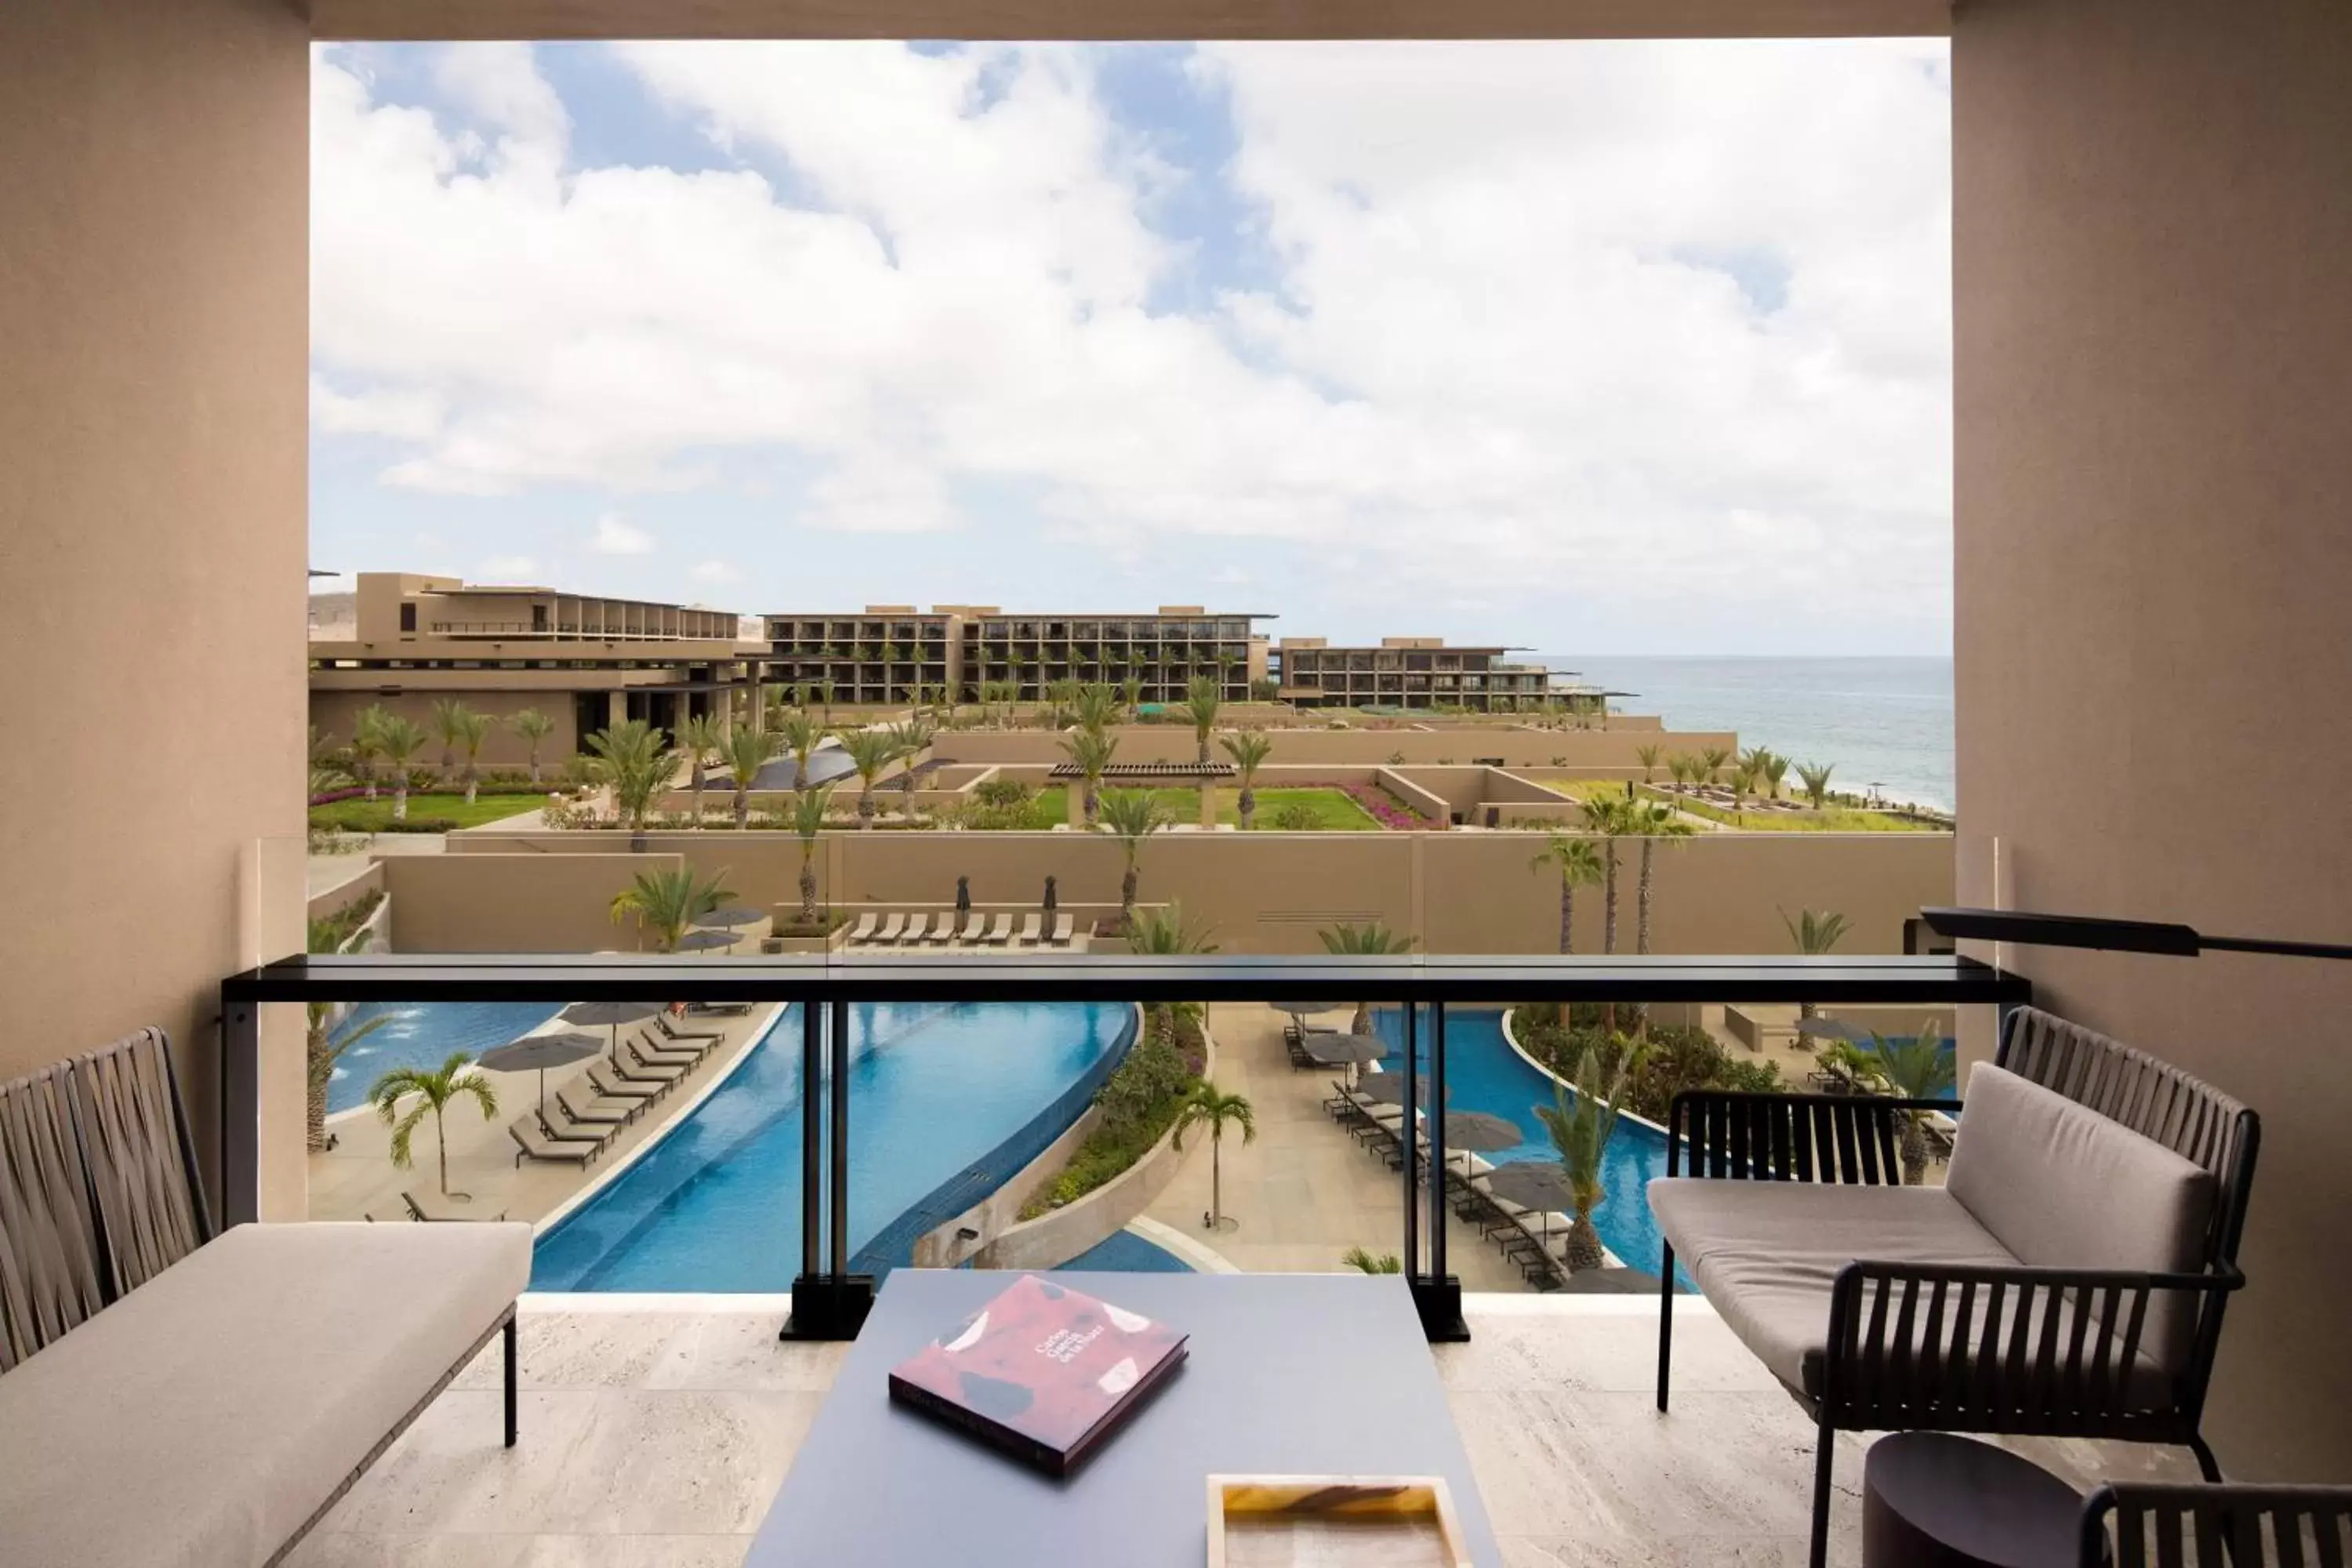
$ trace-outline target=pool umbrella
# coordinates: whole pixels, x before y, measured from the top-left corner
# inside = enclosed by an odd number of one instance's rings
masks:
[[[1385,1072],[1363,1075],[1355,1086],[1358,1093],[1370,1101],[1381,1104],[1402,1105],[1403,1079],[1401,1073]],[[1428,1099],[1428,1085],[1425,1079],[1419,1089],[1418,1097],[1424,1101]]]
[[[611,1045],[616,1047],[618,1025],[639,1022],[664,1011],[662,1004],[638,1001],[592,1001],[574,1004],[565,1008],[559,1016],[564,1022],[590,1026],[611,1026]]]
[[[1308,1056],[1320,1065],[1332,1066],[1370,1062],[1381,1059],[1390,1052],[1388,1043],[1375,1037],[1340,1032],[1313,1032],[1306,1037],[1302,1047]]]
[[[1465,1152],[1494,1152],[1514,1148],[1528,1141],[1524,1130],[1507,1119],[1487,1113],[1473,1111],[1448,1111],[1444,1120],[1444,1140],[1449,1150]]]
[[[1551,1212],[1573,1209],[1573,1199],[1565,1173],[1555,1161],[1526,1160],[1503,1163],[1486,1174],[1487,1188],[1494,1195],[1544,1215],[1544,1242],[1549,1243],[1549,1216]]]
[[[706,952],[730,948],[742,939],[737,932],[722,930],[700,930],[690,932],[674,943],[674,952]]]
[[[1053,874],[1045,878],[1044,888],[1043,907],[1045,913],[1050,916],[1055,912],[1057,908],[1057,879]]]
[[[968,876],[958,876],[955,900],[955,907],[959,914],[968,914],[972,907]]]
[[[1277,1001],[1269,1005],[1276,1009],[1303,1020],[1307,1016],[1342,1010],[1353,1005],[1349,1003],[1311,1001]]]
[[[737,929],[752,925],[766,917],[765,911],[748,907],[739,906],[719,910],[698,918],[694,923],[697,927],[708,929]]]
[[[547,1068],[566,1066],[597,1056],[602,1048],[592,1035],[572,1031],[525,1036],[487,1050],[477,1060],[477,1066],[491,1071],[514,1072],[535,1069],[539,1072],[540,1112],[544,1117],[545,1090],[544,1075]]]

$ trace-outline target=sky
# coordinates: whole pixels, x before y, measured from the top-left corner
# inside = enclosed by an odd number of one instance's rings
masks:
[[[1276,614],[1264,631],[1355,642],[1400,634],[1617,654],[1943,654],[1949,649],[1951,468],[1949,84],[1941,41],[1137,46],[760,43],[321,47],[312,64],[312,563],[331,571],[415,570],[770,613],[961,601],[1042,610],[1148,610],[1166,602]]]

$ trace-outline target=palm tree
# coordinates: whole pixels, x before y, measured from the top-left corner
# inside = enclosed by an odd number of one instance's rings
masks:
[[[1591,836],[1556,832],[1549,835],[1547,849],[1530,859],[1529,870],[1538,870],[1548,865],[1557,866],[1561,880],[1559,921],[1558,951],[1563,955],[1573,953],[1573,911],[1576,889],[1601,884],[1605,875],[1601,849]]]
[[[778,741],[773,733],[747,725],[736,725],[727,732],[720,746],[721,756],[730,770],[732,784],[733,824],[737,829],[748,826],[751,794],[760,771],[775,753]],[[699,811],[699,795],[698,792],[698,818]]]
[[[1875,1031],[1870,1032],[1878,1072],[1896,1098],[1916,1100],[1947,1099],[1955,1086],[1955,1060],[1942,1051],[1940,1022],[1930,1018],[1907,1043],[1893,1041]],[[1904,1111],[1905,1124],[1899,1149],[1904,1184],[1916,1186],[1923,1184],[1928,1158],[1924,1111]]]
[[[1732,752],[1727,747],[1706,747],[1699,752],[1699,761],[1704,770],[1700,782],[1714,784],[1725,765],[1731,758]]]
[[[1221,745],[1235,763],[1239,787],[1237,804],[1240,826],[1244,832],[1252,830],[1256,802],[1255,789],[1256,773],[1270,753],[1274,743],[1268,737],[1251,731],[1222,737]]]
[[[469,805],[477,800],[479,779],[478,755],[495,721],[490,714],[470,710],[461,710],[452,720],[457,745],[463,756],[464,799]]]
[[[1769,798],[1778,801],[1780,796],[1783,781],[1790,766],[1789,759],[1775,752],[1767,752],[1763,767],[1763,774],[1769,787]]]
[[[1756,793],[1767,777],[1768,766],[1773,755],[1767,748],[1757,746],[1748,749],[1741,753],[1739,760],[1740,770],[1745,779],[1745,787],[1740,794]]]
[[[1393,1275],[1402,1273],[1402,1259],[1395,1254],[1374,1255],[1360,1246],[1352,1246],[1342,1256],[1341,1262],[1343,1266],[1368,1275]]]
[[[428,722],[431,734],[442,743],[439,763],[440,784],[445,790],[456,783],[455,754],[472,713],[460,698],[434,700]]]
[[[1207,1228],[1215,1229],[1221,1226],[1221,1153],[1223,1131],[1228,1122],[1240,1127],[1244,1143],[1255,1141],[1254,1108],[1244,1096],[1220,1092],[1213,1082],[1205,1081],[1196,1084],[1178,1112],[1171,1146],[1181,1152],[1185,1133],[1195,1127],[1207,1126],[1212,1141],[1213,1196]]]
[[[719,909],[733,893],[723,886],[724,868],[704,879],[690,864],[635,874],[631,887],[615,895],[608,909],[614,924],[634,916],[642,933],[649,928],[654,934],[656,952],[671,952],[697,920]]]
[[[1677,794],[1684,793],[1694,778],[1699,764],[1696,759],[1685,752],[1676,752],[1668,758],[1667,768]]]
[[[346,1017],[344,1028],[336,1029],[329,1025],[331,1004],[314,1001],[306,1005],[307,1146],[310,1152],[323,1152],[329,1146],[325,1127],[328,1094],[336,1062],[355,1045],[394,1021],[395,1015],[385,1013],[354,1023]],[[320,951],[314,939],[313,952]],[[312,921],[313,928],[323,922]]]
[[[593,756],[594,777],[613,790],[616,810],[632,828],[642,830],[654,800],[675,781],[683,759],[667,747],[662,732],[644,721],[627,720],[587,736],[587,744]]]
[[[1407,953],[1412,949],[1414,938],[1391,931],[1382,922],[1373,921],[1360,927],[1346,923],[1318,931],[1318,935],[1328,953],[1345,956],[1364,956]],[[1351,1032],[1361,1035],[1372,1032],[1370,1002],[1360,999],[1351,1022]]]
[[[898,780],[906,814],[911,818],[913,814],[912,798],[918,784],[914,758],[932,742],[938,729],[927,717],[916,715],[890,729],[889,732],[901,755],[907,759],[908,764]]]
[[[1616,840],[1632,830],[1631,815],[1633,804],[1621,796],[1606,795],[1587,800],[1583,806],[1591,827],[1601,839],[1603,868],[1604,910],[1603,954],[1614,953],[1616,947],[1618,896],[1618,865]]]
[[[1643,782],[1646,784],[1652,782],[1663,752],[1663,746],[1657,743],[1647,743],[1635,748],[1635,753],[1643,769]]]
[[[1785,910],[1779,911],[1799,954],[1827,955],[1849,930],[1848,922],[1842,913],[1807,909],[1793,920]],[[1809,1032],[1805,1026],[1818,1016],[1817,1005],[1809,1001],[1801,1003],[1799,1046],[1809,1045]]]
[[[1150,789],[1104,791],[1099,803],[1100,825],[1120,839],[1125,863],[1121,897],[1123,920],[1132,921],[1138,891],[1139,848],[1149,835],[1171,824],[1171,817]]]
[[[1116,689],[1105,684],[1092,683],[1082,688],[1077,694],[1074,712],[1076,723],[1082,728],[1098,732],[1106,730],[1116,721],[1119,711],[1119,698]]]
[[[1797,771],[1802,786],[1813,808],[1818,811],[1823,808],[1833,770],[1833,764],[1822,764],[1809,762],[1797,764]]]
[[[390,1150],[394,1167],[404,1170],[413,1166],[413,1134],[428,1111],[433,1115],[438,1148],[439,1188],[444,1197],[449,1194],[444,1110],[460,1096],[470,1097],[478,1106],[486,1122],[499,1112],[495,1088],[478,1071],[467,1071],[473,1058],[463,1050],[451,1053],[438,1069],[400,1068],[385,1073],[370,1089],[370,1098],[384,1124],[393,1129]],[[404,1114],[399,1110],[399,1101],[412,1094],[418,1097]]]
[[[824,829],[834,790],[829,786],[799,792],[794,798],[792,824],[800,841],[802,859],[799,884],[802,901],[801,922],[804,928],[814,926],[817,920],[816,903],[817,883],[814,861],[819,833]]]
[[[821,701],[824,727],[829,730],[831,726],[830,710],[836,690],[835,680],[828,676],[817,681],[817,693]]]
[[[1637,882],[1637,955],[1650,952],[1653,893],[1654,851],[1659,840],[1691,837],[1696,830],[1668,805],[1645,799],[1623,803],[1622,824],[1625,832],[1641,839]]]
[[[353,737],[349,750],[355,775],[363,787],[365,798],[371,802],[377,798],[376,763],[384,754],[381,737],[383,724],[391,715],[379,702],[362,710],[355,717]]]
[[[407,818],[410,761],[425,742],[425,735],[413,721],[401,715],[387,713],[374,726],[375,742],[391,768],[393,776],[394,802],[393,816],[396,821]]]
[[[859,776],[861,786],[856,808],[861,829],[871,829],[877,813],[871,794],[878,775],[899,755],[898,739],[888,731],[877,729],[858,729],[843,732],[839,737],[844,751]]]
[[[1616,1091],[1638,1067],[1642,1047],[1627,1044],[1617,1071],[1604,1079],[1590,1047],[1579,1058],[1572,1101],[1565,1087],[1555,1083],[1555,1105],[1531,1107],[1546,1125],[1567,1179],[1575,1213],[1566,1243],[1566,1261],[1573,1273],[1602,1267],[1606,1258],[1591,1216],[1607,1194],[1602,1184],[1605,1150],[1617,1124]]]
[[[827,731],[816,717],[803,708],[783,720],[776,729],[777,738],[783,748],[791,752],[795,761],[795,789],[804,791],[810,786],[809,772],[813,756],[826,737]]]
[[[1081,770],[1083,816],[1090,826],[1098,820],[1100,803],[1099,782],[1117,750],[1118,740],[1115,735],[1097,731],[1081,730],[1064,737],[1058,744]]]
[[[1208,929],[1195,930],[1185,923],[1180,905],[1172,904],[1162,910],[1136,911],[1126,922],[1125,939],[1130,952],[1139,956],[1175,956],[1216,952],[1216,944],[1208,941]],[[1164,1003],[1147,1005],[1147,1020],[1155,1038],[1173,1044],[1174,1010]]]
[[[554,721],[543,711],[527,708],[509,716],[507,721],[509,726],[528,746],[529,781],[535,785],[541,782],[541,745],[555,728]]]
[[[1139,716],[1144,680],[1140,675],[1130,672],[1122,679],[1121,686],[1124,705],[1131,716]]]
[[[1206,677],[1195,677],[1189,681],[1186,699],[1182,705],[1195,730],[1198,763],[1204,767],[1211,762],[1211,735],[1216,721],[1221,705],[1220,689],[1216,680]]]
[[[679,727],[677,733],[678,747],[687,756],[690,769],[689,787],[694,825],[698,828],[702,822],[703,794],[707,779],[708,762],[721,751],[724,737],[721,726],[716,718],[706,714],[689,716]]]

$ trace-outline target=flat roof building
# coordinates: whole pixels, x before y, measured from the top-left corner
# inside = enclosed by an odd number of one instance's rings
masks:
[[[1482,710],[1533,706],[1556,696],[1578,702],[1590,696],[1583,689],[1555,680],[1556,673],[1544,665],[1507,660],[1504,656],[1521,650],[1500,645],[1450,647],[1440,637],[1391,637],[1373,646],[1331,644],[1320,637],[1284,637],[1275,652],[1279,696],[1299,706],[1455,708]]]

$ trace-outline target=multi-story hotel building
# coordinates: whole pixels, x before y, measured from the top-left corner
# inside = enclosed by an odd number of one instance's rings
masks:
[[[1555,695],[1580,701],[1589,695],[1583,689],[1554,682],[1555,672],[1542,665],[1507,661],[1503,656],[1517,650],[1498,646],[1449,647],[1441,637],[1384,637],[1378,646],[1333,646],[1321,637],[1285,637],[1276,652],[1280,696],[1298,706],[1390,706],[1402,708],[1459,707],[1477,710],[1535,705]]]
[[[309,653],[310,722],[339,740],[351,737],[359,710],[375,703],[424,724],[436,700],[455,698],[499,720],[535,708],[555,722],[541,748],[542,758],[561,758],[577,750],[582,737],[615,721],[635,718],[673,731],[689,716],[721,715],[756,697],[759,646],[739,642],[740,616],[730,611],[569,593],[539,586],[467,584],[452,577],[364,572],[349,600],[348,620],[334,598],[313,602]],[[525,759],[527,745],[501,723],[483,749],[485,764],[510,765]]]

